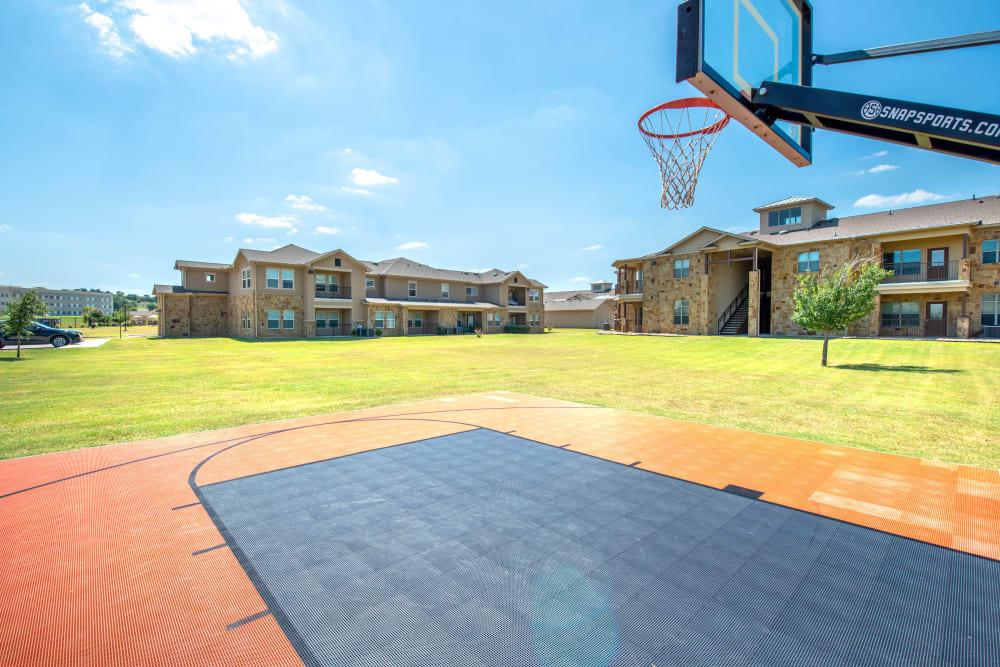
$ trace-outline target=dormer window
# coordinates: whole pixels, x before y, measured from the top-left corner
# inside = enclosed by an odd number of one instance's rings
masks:
[[[773,227],[799,224],[802,220],[801,207],[795,207],[791,208],[776,210],[768,212],[768,226]]]

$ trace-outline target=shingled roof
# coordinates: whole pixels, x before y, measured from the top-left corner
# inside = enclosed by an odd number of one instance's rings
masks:
[[[288,244],[270,251],[264,251],[249,249],[240,249],[240,251],[248,260],[257,262],[262,261],[268,261],[285,264],[306,264],[322,254],[293,244]]]
[[[788,245],[836,239],[860,237],[889,233],[966,224],[1000,224],[1000,194],[986,197],[919,206],[818,221],[808,228],[793,230],[778,230],[769,233],[758,230],[743,232],[743,236],[754,238],[773,245]]]

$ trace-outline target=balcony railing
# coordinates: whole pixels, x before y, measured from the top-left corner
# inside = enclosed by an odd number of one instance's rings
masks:
[[[316,285],[315,292],[316,298],[326,298],[349,299],[351,298],[351,290],[350,286],[329,285]]]
[[[353,328],[349,325],[341,325],[334,327],[324,327],[316,326],[316,336],[350,336]]]
[[[897,283],[931,282],[935,281],[958,280],[960,260],[953,261],[933,263],[910,262],[892,263],[884,263],[882,268],[893,273],[884,280],[882,284]]]
[[[637,281],[627,281],[617,284],[617,295],[630,294],[641,294],[643,290],[643,283],[642,279]]]

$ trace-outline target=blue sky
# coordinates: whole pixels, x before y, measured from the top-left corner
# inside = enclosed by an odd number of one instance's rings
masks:
[[[755,225],[754,206],[796,194],[820,195],[842,216],[904,204],[1000,192],[997,166],[830,133],[816,134],[813,167],[796,169],[735,122],[723,133],[702,174],[694,208],[676,212],[660,210],[658,170],[634,127],[640,112],[662,101],[697,94],[691,86],[674,84],[675,1],[490,3],[267,0],[90,0],[86,2],[0,2],[0,38],[6,49],[0,68],[0,283],[149,291],[155,282],[176,283],[175,258],[230,262],[239,246],[266,249],[292,242],[320,251],[341,247],[357,257],[376,260],[402,255],[437,266],[462,269],[518,268],[558,290],[583,286],[585,279],[612,278],[612,260],[657,250],[702,225],[745,230]],[[818,68],[816,86],[1000,113],[1000,46]],[[1000,4],[984,1],[943,4],[930,0],[814,0],[815,52],[826,53],[997,28]]]

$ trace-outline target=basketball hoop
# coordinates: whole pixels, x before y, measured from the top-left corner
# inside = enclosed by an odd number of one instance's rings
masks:
[[[675,210],[692,206],[699,173],[705,159],[714,145],[719,133],[728,123],[731,118],[724,111],[708,98],[685,98],[664,103],[645,112],[638,121],[638,126],[644,140],[658,163],[663,186],[661,197],[661,207]]]

